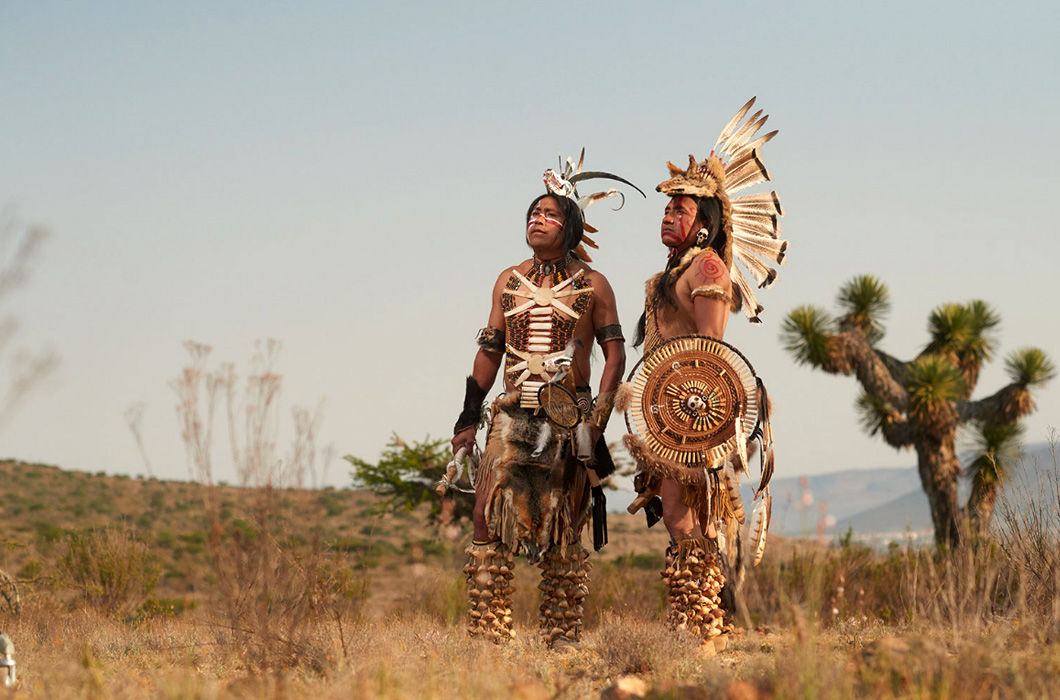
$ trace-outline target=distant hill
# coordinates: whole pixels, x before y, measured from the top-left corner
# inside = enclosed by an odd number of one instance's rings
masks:
[[[801,478],[792,477],[773,480],[774,532],[791,536],[814,535],[821,524],[820,534],[837,535],[851,531],[860,537],[899,538],[908,533],[931,537],[932,531],[931,517],[926,497],[923,493],[916,467],[844,471]],[[1050,443],[1038,443],[1025,446],[1024,454],[1000,500],[1020,512],[1042,494],[1056,494],[1057,475],[1056,464]],[[961,505],[966,501],[970,488],[969,482],[963,478],[958,486]],[[835,524],[825,525],[824,519],[830,515]],[[745,486],[745,500],[750,498],[750,488]]]

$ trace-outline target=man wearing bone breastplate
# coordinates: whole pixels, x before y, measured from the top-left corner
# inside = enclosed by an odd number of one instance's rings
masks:
[[[601,437],[613,405],[613,395],[625,369],[625,350],[614,294],[605,276],[587,265],[582,232],[596,230],[584,224],[581,206],[571,185],[567,194],[550,185],[550,192],[533,200],[526,216],[526,240],[534,256],[501,272],[494,287],[488,325],[480,331],[472,374],[468,377],[464,409],[454,429],[453,453],[473,449],[483,400],[503,363],[504,395],[491,403],[489,431],[476,476],[473,543],[468,547],[469,633],[500,642],[513,636],[510,606],[513,557],[522,553],[542,568],[542,601],[539,618],[542,636],[549,648],[579,644],[583,603],[587,591],[589,562],[581,538],[590,514],[590,478],[595,482],[597,471],[612,464]],[[557,382],[578,405],[578,425],[569,429],[552,424],[540,405],[541,388],[549,382]],[[590,390],[590,355],[593,342],[600,344],[604,361],[595,401]],[[595,489],[602,509],[602,491]]]

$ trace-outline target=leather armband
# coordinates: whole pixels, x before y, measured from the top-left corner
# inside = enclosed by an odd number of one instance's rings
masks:
[[[472,376],[468,376],[466,380],[466,388],[463,408],[454,427],[454,435],[469,427],[478,427],[482,414],[482,405],[486,395],[486,391],[482,390]]]
[[[600,393],[594,401],[593,409],[589,421],[591,425],[602,431],[606,428],[608,422],[615,402],[615,391]]]
[[[478,332],[477,339],[477,343],[481,349],[490,352],[504,354],[506,350],[505,332],[491,327],[485,327]]]
[[[603,343],[616,339],[624,341],[625,340],[622,332],[621,325],[616,323],[604,326],[598,329],[595,334],[597,342],[602,345]]]
[[[694,302],[696,297],[701,296],[710,299],[718,299],[723,301],[727,304],[731,304],[731,297],[720,285],[714,284],[709,284],[693,289],[690,296]]]

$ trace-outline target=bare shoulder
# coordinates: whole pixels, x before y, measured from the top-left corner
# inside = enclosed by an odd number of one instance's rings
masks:
[[[499,274],[495,284],[495,288],[499,289],[504,287],[515,271],[523,273],[528,270],[532,262],[529,259],[517,264],[507,267]]]
[[[731,287],[731,282],[729,272],[723,261],[713,249],[708,248],[696,256],[682,274],[681,281],[693,287],[705,285],[718,285],[722,287]]]
[[[584,262],[577,261],[571,265],[570,270],[574,273],[582,271],[586,280],[590,282],[594,287],[598,286],[606,288],[610,288],[609,282],[603,273],[598,270],[594,269]]]

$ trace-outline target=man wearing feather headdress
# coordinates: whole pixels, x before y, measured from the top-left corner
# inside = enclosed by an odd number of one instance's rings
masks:
[[[499,642],[514,636],[510,607],[513,558],[522,552],[542,569],[540,624],[542,636],[549,647],[576,645],[580,638],[582,610],[588,582],[588,554],[581,544],[582,531],[592,512],[595,548],[606,542],[603,493],[596,479],[614,470],[606,445],[600,438],[612,410],[614,393],[625,368],[624,344],[614,294],[604,274],[589,267],[584,245],[597,246],[583,234],[596,231],[584,222],[582,209],[591,202],[621,193],[614,189],[579,198],[577,183],[597,176],[627,182],[603,172],[584,172],[569,159],[565,168],[544,173],[547,192],[532,201],[526,215],[526,240],[534,256],[501,272],[494,287],[488,325],[480,331],[472,375],[467,378],[464,408],[453,430],[454,462],[473,455],[485,397],[503,361],[505,394],[491,404],[487,439],[475,476],[474,534],[465,569],[469,594],[469,632]],[[605,357],[595,401],[590,388],[590,349],[595,339]]]
[[[769,179],[758,150],[778,132],[755,136],[767,118],[759,111],[740,125],[753,103],[751,99],[723,130],[710,156],[699,162],[691,155],[686,169],[668,163],[670,177],[655,188],[668,197],[661,225],[661,241],[669,249],[666,267],[647,282],[645,311],[638,324],[634,346],[644,345],[644,357],[619,392],[618,407],[633,418],[625,442],[640,468],[635,483],[639,496],[629,510],[647,509],[649,527],[661,517],[671,537],[663,576],[670,589],[669,623],[676,628],[687,629],[709,641],[726,630],[721,608],[725,571],[738,587],[741,569],[740,524],[745,520],[738,482],[747,469],[747,448],[753,439],[762,440],[763,477],[755,494],[764,496],[755,511],[755,564],[760,556],[769,514],[768,481],[772,471],[772,440],[769,425],[769,403],[764,387],[736,349],[722,342],[729,314],[743,308],[755,324],[762,309],[742,271],[734,263],[738,258],[761,286],[768,286],[776,277],[775,271],[756,256],[782,263],[787,243],[779,239],[777,219],[782,213],[775,192],[731,198],[738,190]],[[736,366],[694,355],[705,348],[725,354]],[[714,386],[702,379],[711,365],[723,367]],[[717,427],[717,441],[707,433]],[[730,378],[742,376],[746,386]],[[725,607],[732,610],[731,597]]]

